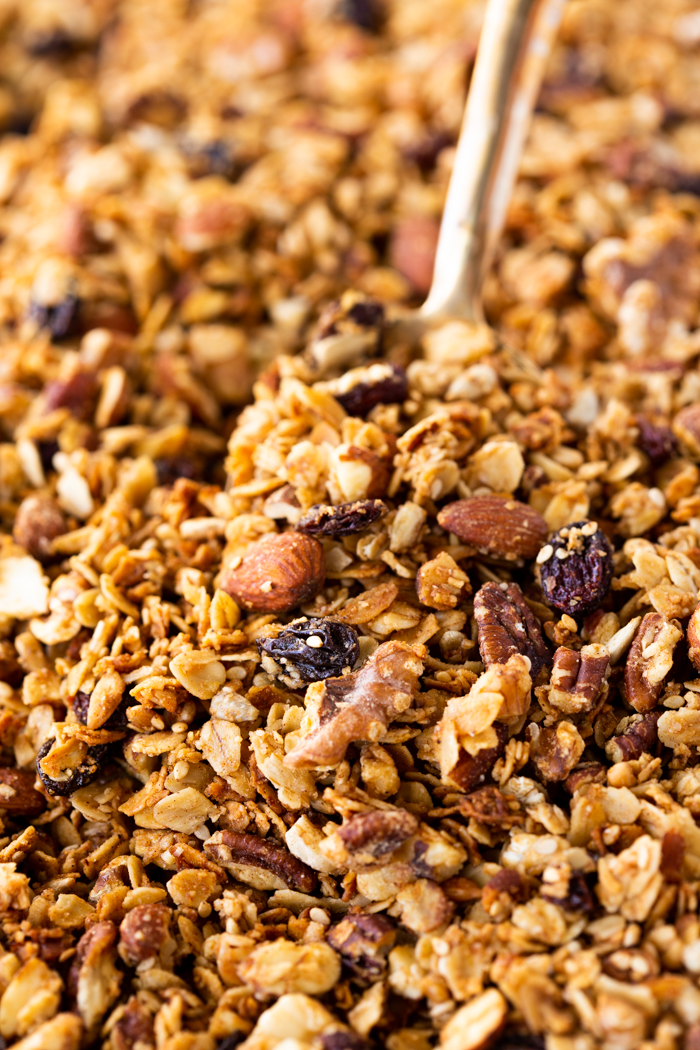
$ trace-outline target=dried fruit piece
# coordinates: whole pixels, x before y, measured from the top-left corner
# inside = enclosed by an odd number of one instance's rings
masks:
[[[582,616],[594,611],[604,601],[610,586],[613,568],[613,549],[611,543],[594,521],[580,521],[560,528],[539,552],[537,559],[542,586],[546,601],[557,610],[573,616]]]
[[[638,415],[636,421],[639,432],[637,444],[649,457],[653,466],[658,467],[668,460],[677,450],[677,443],[671,427],[662,423],[654,422],[642,415]]]
[[[47,494],[34,494],[24,499],[17,510],[13,527],[13,539],[30,554],[43,563],[50,561],[53,556],[52,542],[56,537],[64,534],[68,528],[65,516],[55,500]]]
[[[439,524],[464,542],[473,546],[481,553],[509,561],[534,558],[544,543],[548,531],[546,521],[536,510],[508,496],[486,495],[459,500],[444,507],[437,516]]]
[[[481,657],[486,667],[496,664],[504,664],[512,655],[519,653],[529,658],[531,666],[531,676],[534,682],[544,664],[551,663],[552,655],[543,637],[539,623],[526,602],[517,584],[500,585],[494,582],[488,582],[481,587],[474,598],[474,611],[478,629],[478,641]]]
[[[312,618],[296,620],[282,629],[276,637],[260,638],[257,643],[263,666],[267,672],[278,677],[293,689],[307,682],[313,682],[339,676],[350,671],[357,660],[360,652],[357,632],[348,625],[328,619]]]
[[[364,666],[350,675],[311,684],[307,692],[306,701],[310,730],[305,733],[292,751],[285,756],[285,764],[294,768],[337,765],[343,758],[351,741],[364,740],[376,741],[382,738],[385,728],[395,716],[408,710],[412,704],[419,676],[423,670],[422,656],[425,651],[422,646],[413,646],[397,641],[390,641],[379,646]]]
[[[624,678],[624,690],[627,701],[636,711],[644,713],[655,707],[663,691],[664,682],[671,670],[675,646],[682,637],[682,632],[676,621],[669,621],[655,611],[645,615],[638,629],[628,653]]]
[[[387,513],[387,505],[380,499],[363,499],[334,506],[321,504],[313,506],[296,524],[296,530],[313,536],[328,537],[339,537],[351,535],[362,531]]]
[[[220,587],[234,598],[244,608],[262,612],[287,612],[304,602],[313,600],[322,588],[325,578],[324,550],[315,538],[294,532],[264,536],[246,553],[238,566],[223,572]]]
[[[344,374],[340,379],[330,382],[327,388],[350,416],[365,417],[377,404],[402,404],[408,395],[408,380],[404,369],[388,362],[375,362],[363,368],[354,369]]]
[[[49,756],[54,746],[61,747],[66,745],[57,745],[55,738],[49,738],[42,746],[37,754],[36,765],[38,774],[48,793],[54,796],[68,796],[80,788],[88,785],[96,778],[104,764],[105,757],[109,746],[102,744],[87,746],[76,741],[70,741],[75,745],[68,754],[60,777],[56,776],[53,770],[51,776],[44,768],[44,762]]]

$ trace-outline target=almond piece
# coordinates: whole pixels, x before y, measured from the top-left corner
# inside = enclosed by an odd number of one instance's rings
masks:
[[[304,534],[289,532],[264,536],[246,553],[238,566],[223,572],[220,587],[229,594],[244,608],[260,612],[288,612],[303,602],[312,600],[320,591],[325,579],[325,566],[323,548],[317,540]]]
[[[46,799],[34,788],[35,776],[27,771],[7,768],[1,768],[0,773],[0,809],[4,810],[12,817],[36,818],[46,809]]]
[[[508,496],[488,495],[472,497],[454,502],[443,508],[438,515],[439,524],[464,542],[473,546],[481,553],[511,561],[522,559],[534,559],[546,540],[548,529],[544,518],[532,508]]]

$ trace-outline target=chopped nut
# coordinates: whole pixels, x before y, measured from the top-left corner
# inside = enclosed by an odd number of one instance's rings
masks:
[[[612,737],[607,743],[605,749],[607,754],[613,762],[633,761],[640,758],[644,753],[653,754],[659,739],[658,724],[662,712],[652,711],[646,714],[636,716],[629,720],[624,733]]]
[[[418,677],[422,673],[421,648],[394,641],[380,645],[362,668],[349,675],[312,684],[307,691],[306,703],[309,726],[304,736],[285,757],[285,764],[294,768],[336,765],[342,760],[351,741],[360,739],[381,740],[385,729],[392,718],[407,711],[412,705]]]
[[[609,655],[605,646],[594,643],[585,646],[579,651],[562,647],[558,648],[554,654],[550,685],[547,695],[547,702],[550,706],[563,714],[576,715],[589,712],[608,695]]]
[[[530,660],[532,679],[536,679],[542,667],[551,661],[551,654],[543,638],[539,624],[523,597],[519,587],[515,583],[503,588],[493,582],[482,585],[474,599],[474,611],[478,626],[479,648],[483,662],[488,667],[494,664],[504,664],[514,653],[520,653]]]
[[[255,885],[250,879],[255,879],[257,872],[269,873],[272,882],[267,888],[277,889],[289,887],[307,893],[313,892],[317,882],[314,872],[303,862],[283,848],[254,835],[223,830],[215,832],[205,843],[205,852],[242,881]]]
[[[16,514],[13,529],[13,539],[33,557],[43,563],[51,560],[53,556],[53,540],[67,531],[68,527],[65,516],[54,499],[47,495],[36,494],[28,497],[20,504]]]
[[[651,710],[657,703],[663,690],[663,684],[671,669],[675,646],[682,637],[682,632],[676,623],[668,621],[657,613],[653,612],[645,615],[638,629],[628,655],[625,670],[625,694],[628,701],[634,709],[642,713]]]
[[[555,727],[541,728],[534,723],[529,726],[530,742],[530,755],[544,781],[564,781],[580,758],[585,748],[585,743],[575,726],[569,721],[560,721]]]

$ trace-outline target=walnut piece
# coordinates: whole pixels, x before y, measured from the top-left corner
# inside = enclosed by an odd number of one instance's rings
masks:
[[[374,864],[380,859],[393,852],[418,830],[418,821],[414,815],[405,810],[391,809],[355,814],[338,830],[338,834],[348,854],[346,864],[354,870],[361,866]]]
[[[436,739],[443,781],[450,777],[465,750],[472,757],[491,749],[497,749],[500,742],[494,726],[496,720],[506,724],[517,722],[529,707],[532,681],[527,657],[518,654],[510,657],[505,664],[492,664],[474,684],[469,694],[451,699],[436,730]]]
[[[352,913],[331,928],[328,934],[327,941],[342,957],[345,963],[361,976],[375,976],[381,974],[386,966],[386,957],[396,942],[396,931],[393,925],[384,915],[376,914]]]
[[[416,691],[418,679],[423,670],[424,647],[410,645],[396,640],[381,644],[362,668],[348,675],[310,684],[306,696],[307,714],[302,736],[295,748],[284,757],[285,765],[295,768],[308,768],[316,766],[334,766],[341,762],[350,743],[359,740],[379,741],[390,721],[410,708]]]
[[[642,713],[649,711],[656,705],[663,691],[664,682],[672,667],[674,650],[677,643],[682,637],[682,631],[676,621],[669,621],[655,611],[645,615],[638,629],[629,651],[625,668],[624,685],[626,699],[635,710]]]
[[[551,661],[551,653],[543,638],[539,623],[527,604],[517,584],[500,585],[494,582],[488,582],[481,587],[474,598],[474,612],[478,628],[479,651],[484,664],[488,667],[494,664],[504,664],[514,653],[520,653],[530,659],[532,680],[536,680],[542,667]]]
[[[589,712],[607,696],[609,689],[607,681],[610,660],[606,647],[598,644],[590,644],[577,651],[563,647],[558,648],[554,655],[549,689],[547,699],[549,706],[564,714],[575,715]]]
[[[315,873],[305,864],[282,847],[255,835],[223,830],[215,833],[205,844],[205,853],[247,884],[257,886],[262,880],[255,880],[256,873],[272,877],[263,888],[275,889],[288,887],[306,893],[311,893],[316,887],[317,881]]]

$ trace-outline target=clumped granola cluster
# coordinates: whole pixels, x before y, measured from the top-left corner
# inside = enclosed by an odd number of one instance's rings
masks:
[[[541,97],[484,306],[491,326],[448,321],[411,346],[394,320],[425,293],[483,5],[462,0],[220,0],[2,0],[0,21],[0,1038],[20,1050],[371,1050],[697,1050],[700,1045],[700,326],[700,222],[697,79],[700,20],[690,0],[570,0]]]

